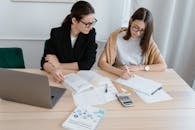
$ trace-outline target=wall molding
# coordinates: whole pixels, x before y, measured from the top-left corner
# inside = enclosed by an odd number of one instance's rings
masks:
[[[13,2],[31,2],[44,3],[73,3],[77,1],[78,0],[10,0]]]
[[[0,37],[0,40],[12,40],[10,41],[19,40],[32,41],[42,41],[48,39],[48,37]]]
[[[4,40],[9,41],[46,41],[44,40],[49,39],[49,37],[0,37],[0,41]],[[106,41],[106,39],[100,39],[96,38],[96,42],[101,43],[105,43]]]

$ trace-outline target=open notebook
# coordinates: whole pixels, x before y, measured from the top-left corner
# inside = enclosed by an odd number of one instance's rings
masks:
[[[158,102],[167,101],[172,99],[172,97],[162,89],[162,84],[149,79],[148,79],[135,75],[136,76],[127,80],[122,79],[120,78],[115,81],[130,88],[134,90],[139,97],[146,103],[153,103]]]
[[[138,92],[140,92],[148,95],[152,95],[156,92],[162,88],[162,84],[159,83],[152,80],[141,77],[137,75],[135,75],[135,76],[127,80],[120,78],[115,81],[121,84],[129,87],[137,91]]]

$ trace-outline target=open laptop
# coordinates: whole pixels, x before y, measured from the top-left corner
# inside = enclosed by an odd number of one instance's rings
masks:
[[[13,70],[3,69],[0,68],[0,98],[11,101],[27,104],[35,106],[43,107],[48,108],[52,108],[60,98],[62,96],[66,89],[64,88],[50,87],[49,84],[47,76],[43,75],[33,74],[31,73],[21,72]]]

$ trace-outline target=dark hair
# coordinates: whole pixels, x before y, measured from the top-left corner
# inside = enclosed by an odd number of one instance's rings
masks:
[[[76,18],[77,21],[79,21],[86,15],[95,13],[95,11],[91,4],[85,1],[80,1],[76,2],[72,7],[71,12],[69,15],[67,15],[62,24],[62,25],[68,22],[69,23],[71,24],[72,23],[72,19],[73,17]]]
[[[145,24],[145,30],[142,38],[140,42],[140,44],[142,51],[142,55],[145,54],[148,48],[150,39],[153,32],[153,18],[151,12],[147,9],[142,7],[142,8],[137,9],[131,17],[131,20],[130,18],[128,28],[126,34],[123,38],[126,40],[127,40],[131,37],[131,33],[130,29],[131,27],[131,23],[135,20],[143,20]]]

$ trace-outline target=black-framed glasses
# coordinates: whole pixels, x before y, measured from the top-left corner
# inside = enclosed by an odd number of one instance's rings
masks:
[[[138,29],[140,28],[136,26],[132,26],[132,30],[135,32],[140,32],[140,34],[142,34],[146,31],[143,29]]]
[[[97,21],[97,18],[96,20],[95,18],[93,22],[89,22],[87,23],[81,20],[80,21],[81,23],[85,25],[85,27],[90,27],[95,25]]]

